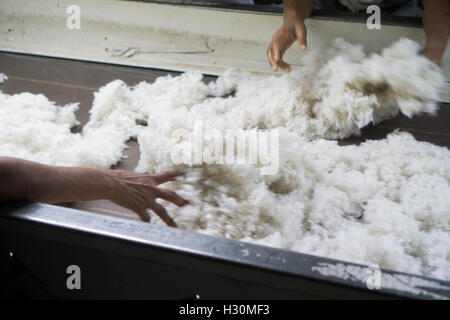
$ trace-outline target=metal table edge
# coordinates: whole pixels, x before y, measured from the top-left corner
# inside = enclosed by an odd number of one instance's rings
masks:
[[[273,272],[277,272],[318,281],[332,282],[334,285],[351,287],[361,290],[368,290],[368,279],[371,274],[368,266],[321,257],[230,239],[216,237],[190,231],[165,227],[128,219],[97,214],[49,204],[16,202],[0,204],[0,221],[4,219],[20,221],[25,223],[42,224],[48,226],[110,238],[120,241],[135,243],[144,246],[148,246],[203,258],[222,261],[234,264],[238,264]],[[384,269],[380,269],[381,280],[379,289],[371,289],[381,294],[402,298],[437,299],[450,299],[450,282],[436,279]]]

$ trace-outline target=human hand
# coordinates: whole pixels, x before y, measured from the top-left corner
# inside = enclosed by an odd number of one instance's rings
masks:
[[[297,41],[298,48],[304,51],[307,50],[307,30],[303,20],[296,17],[292,17],[285,20],[282,27],[274,34],[267,50],[267,55],[269,63],[275,72],[280,68],[287,71],[291,71],[291,67],[283,60],[283,56],[286,50],[296,41]]]
[[[155,212],[169,227],[177,227],[176,223],[168,214],[165,208],[160,204],[156,202],[157,197],[173,203],[180,207],[185,205],[189,202],[173,191],[157,186],[168,181],[173,181],[182,174],[178,172],[166,172],[153,175],[147,174],[138,174],[130,171],[118,170],[109,170],[112,183],[112,191],[110,199],[113,202],[121,206],[129,209],[137,213],[143,221],[150,222],[150,216],[147,210],[148,208]]]
[[[441,64],[442,54],[442,50],[436,49],[429,47],[425,47],[420,51],[420,55],[421,54],[437,65],[440,66]]]
[[[440,66],[441,60],[445,52],[450,34],[450,1],[446,0],[421,0],[424,8],[423,25],[426,37],[426,41],[425,46],[421,52],[426,57],[431,61]]]

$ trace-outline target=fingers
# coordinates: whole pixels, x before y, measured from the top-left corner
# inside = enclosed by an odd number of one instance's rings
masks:
[[[177,177],[184,175],[184,173],[183,172],[175,171],[167,171],[169,172],[164,172],[160,173],[150,176],[155,182],[158,185],[169,181],[173,181],[176,180]]]
[[[292,71],[291,70],[291,66],[282,60],[279,63],[280,68],[288,72]]]
[[[279,64],[278,64],[281,59],[284,52],[281,52],[280,43],[284,43],[285,42],[281,40],[285,37],[285,32],[283,28],[280,28],[274,35],[266,53],[269,61],[270,66],[271,65],[274,72],[277,72],[279,67]]]
[[[145,208],[144,209],[138,210],[136,210],[137,215],[138,214],[142,221],[146,222],[150,222],[151,218],[149,214]]]
[[[171,190],[163,188],[158,188],[156,189],[157,191],[156,196],[167,201],[171,202],[180,207],[185,205],[189,202],[180,196],[175,192]]]
[[[272,54],[275,67],[274,70],[274,72],[277,72],[280,66],[280,63],[279,65],[282,55],[282,54],[280,51],[279,45],[278,42],[275,42],[273,46],[273,50]]]
[[[274,42],[273,47],[273,60],[277,65],[280,60],[281,58],[281,56],[280,48],[278,42]]]
[[[173,219],[169,216],[165,208],[161,205],[154,201],[150,205],[150,209],[154,211],[168,226],[176,228],[178,226],[177,225]]]
[[[267,51],[267,55],[269,63],[271,66],[274,72],[276,72],[278,68],[277,69],[277,65],[274,60],[272,50],[272,46],[270,45]]]
[[[281,52],[277,43],[272,43],[269,47],[267,54],[270,66],[271,65],[274,72],[277,72],[280,67],[284,69],[281,65],[286,65],[282,60],[281,58],[282,56]],[[282,64],[279,63],[282,62]]]
[[[296,27],[297,44],[300,50],[306,51],[307,49],[307,30],[304,24],[298,24]]]
[[[281,60],[281,53],[279,49],[278,50],[278,45],[275,44],[273,47],[272,45],[268,51],[269,64],[270,63],[272,67],[274,72],[277,72],[279,68],[289,72],[291,71],[291,69],[290,65],[286,63],[282,58]],[[272,47],[274,49],[271,51]]]

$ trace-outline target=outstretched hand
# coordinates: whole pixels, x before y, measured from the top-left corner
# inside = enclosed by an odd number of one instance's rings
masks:
[[[173,191],[157,186],[168,181],[173,181],[183,173],[176,172],[165,172],[153,175],[147,174],[138,174],[130,171],[118,170],[111,170],[110,173],[113,181],[114,191],[111,201],[119,205],[127,208],[137,213],[143,221],[150,222],[150,216],[146,209],[152,209],[169,227],[177,227],[176,223],[169,215],[164,207],[155,201],[159,198],[166,200],[180,207],[185,205],[189,202]]]
[[[297,18],[286,19],[281,28],[274,34],[267,50],[267,55],[269,63],[275,72],[280,68],[287,71],[291,71],[290,65],[283,60],[283,56],[287,49],[296,41],[298,48],[304,51],[307,50],[307,30],[303,21]]]

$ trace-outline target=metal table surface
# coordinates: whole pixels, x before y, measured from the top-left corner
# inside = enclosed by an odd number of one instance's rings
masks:
[[[22,274],[31,292],[25,293],[31,297],[108,298],[189,298],[197,295],[207,298],[364,298],[396,297],[417,298],[450,298],[450,283],[386,270],[382,271],[383,287],[379,290],[368,290],[366,284],[367,268],[363,266],[230,240],[211,237],[190,232],[146,224],[138,221],[135,214],[107,201],[92,201],[88,202],[64,204],[68,207],[21,203],[0,205],[1,252],[0,267],[3,274]],[[94,92],[112,80],[121,79],[131,86],[143,80],[151,82],[159,76],[176,73],[163,70],[147,69],[7,53],[0,53],[0,72],[7,74],[9,80],[0,85],[0,90],[9,94],[23,92],[42,93],[60,105],[72,102],[81,102],[77,114],[82,126],[87,122]],[[363,129],[361,137],[353,137],[340,141],[341,144],[359,143],[367,139],[379,139],[398,128],[411,132],[418,140],[427,141],[443,146],[450,147],[450,109],[448,104],[442,104],[437,116],[422,116],[411,119],[401,116]],[[64,286],[66,274],[61,269],[74,261],[81,261],[90,278],[89,286],[80,293],[68,291]],[[127,157],[116,168],[133,170],[139,158],[138,144],[134,141],[128,141]],[[6,256],[5,252],[13,252],[13,257]],[[215,78],[206,76],[206,82]],[[96,215],[85,211],[103,213]]]

